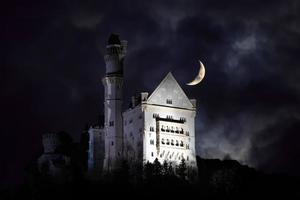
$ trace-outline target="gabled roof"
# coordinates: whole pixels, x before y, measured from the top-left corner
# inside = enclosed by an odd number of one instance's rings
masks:
[[[169,72],[154,91],[149,97],[147,101],[148,104],[153,104],[166,106],[173,107],[189,109],[193,109],[193,106],[191,102],[175,79],[171,72]],[[167,103],[170,99],[172,103]]]

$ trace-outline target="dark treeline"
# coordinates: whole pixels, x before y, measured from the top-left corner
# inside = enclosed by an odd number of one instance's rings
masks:
[[[157,161],[153,163],[147,163],[142,167],[132,170],[128,163],[124,161],[121,168],[112,174],[107,174],[98,180],[91,180],[86,178],[82,172],[78,174],[68,181],[63,183],[54,183],[50,178],[38,173],[31,175],[25,184],[19,187],[1,192],[0,199],[64,199],[120,198],[123,199],[161,198],[165,199],[170,198],[180,199],[193,198],[201,199],[220,198],[230,199],[237,198],[247,199],[260,198],[264,197],[269,199],[275,197],[285,198],[290,197],[300,197],[300,183],[298,178],[276,175],[268,175],[251,168],[244,166],[233,160],[204,159],[197,157],[198,170],[197,179],[191,181],[187,179],[187,169],[184,160],[174,169],[171,165],[166,162],[162,164]],[[71,173],[78,173],[77,169]]]

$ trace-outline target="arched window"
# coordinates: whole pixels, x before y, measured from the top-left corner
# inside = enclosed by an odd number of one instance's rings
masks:
[[[179,146],[179,143],[177,139],[176,142],[176,146]]]
[[[171,143],[171,145],[174,146],[174,140],[172,138]]]
[[[171,144],[170,143],[169,139],[167,139],[166,142],[167,145]]]
[[[162,138],[161,143],[164,144],[165,144],[165,142],[164,138]]]
[[[172,125],[171,130],[171,132],[174,133],[174,127]]]
[[[181,134],[183,134],[184,133],[183,128],[181,128],[180,133]]]
[[[183,141],[180,142],[180,143],[181,148],[182,147],[184,146]]]

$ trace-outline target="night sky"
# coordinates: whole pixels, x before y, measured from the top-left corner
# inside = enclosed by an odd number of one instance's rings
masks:
[[[105,73],[103,54],[110,33],[118,33],[120,38],[128,41],[128,51],[125,62],[124,75],[124,109],[128,106],[130,97],[136,93],[146,91],[151,93],[170,70],[188,96],[197,99],[196,138],[197,154],[205,158],[231,158],[269,173],[286,173],[292,175],[300,175],[300,102],[300,3],[296,0],[240,1],[194,0],[144,1],[134,0],[121,2],[92,0],[80,1],[76,0],[42,1],[27,0],[21,2],[9,1],[1,6],[0,51],[0,106],[1,110],[0,147],[0,186],[22,182],[25,167],[30,161],[38,156],[41,150],[41,134],[66,130],[77,140],[86,124],[94,124],[103,109],[103,88],[101,80]],[[194,78],[199,69],[198,58],[206,65],[206,78],[198,85],[193,87],[184,85]]]

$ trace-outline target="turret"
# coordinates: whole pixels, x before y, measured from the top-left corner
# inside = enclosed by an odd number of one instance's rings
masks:
[[[105,118],[104,122],[105,140],[105,148],[104,171],[111,171],[119,167],[119,161],[122,160],[123,141],[122,122],[123,83],[123,65],[127,47],[127,41],[120,41],[118,35],[114,34],[111,34],[108,40],[108,43],[106,47],[106,54],[104,57],[106,65],[106,74],[102,81],[105,89],[104,102],[104,106]]]
[[[124,40],[122,41],[119,40],[119,36],[115,34],[111,34],[108,40],[108,43],[106,47],[106,54],[104,57],[106,65],[106,75],[109,76],[122,76],[123,74],[123,62],[126,54],[127,46],[127,41]]]

